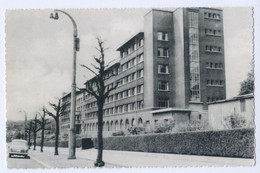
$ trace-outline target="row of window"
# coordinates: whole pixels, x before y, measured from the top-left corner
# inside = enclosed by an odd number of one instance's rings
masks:
[[[103,127],[104,131],[112,131],[123,130],[127,129],[131,126],[134,126],[136,124],[136,120],[133,118],[132,117],[131,124],[127,118],[125,121],[121,119],[120,121],[117,120],[113,121],[113,120],[109,122],[110,121],[104,122],[103,123]],[[96,123],[92,122],[94,123],[88,123],[83,126],[83,130],[84,132],[89,131],[97,131],[98,129],[98,125],[97,121]],[[138,126],[142,126],[143,122],[142,118],[139,118],[137,124]],[[150,124],[150,120],[146,121],[146,124]]]
[[[204,14],[204,18],[211,19],[221,20],[220,19],[220,14],[213,13],[209,12],[205,12]]]
[[[205,32],[206,35],[217,36],[221,36],[221,31],[219,30],[211,29],[207,29],[206,27]]]
[[[144,45],[144,41],[143,38],[140,39],[136,42],[138,43],[135,43],[130,46],[122,52],[122,56],[123,58],[135,51],[140,47],[142,47]]]
[[[207,85],[210,86],[223,86],[224,85],[224,81],[222,80],[207,80]]]
[[[110,96],[106,98],[105,103],[109,103],[115,101],[125,98],[133,96],[137,94],[139,94],[143,93],[143,85],[139,85],[136,87],[134,87],[121,92],[117,93],[114,95],[110,95]]]
[[[110,115],[121,113],[131,112],[137,110],[143,109],[144,106],[143,101],[137,101],[139,102],[135,102],[123,105],[117,106],[113,108],[104,109],[104,114],[105,116]]]
[[[223,64],[221,63],[213,63],[207,62],[206,64],[208,65],[206,66],[207,68],[216,69],[223,69]]]
[[[143,77],[143,69],[139,70],[138,71],[131,74],[125,77],[118,80],[118,87],[133,81],[139,78]]]
[[[103,115],[105,116],[112,115],[116,114],[121,113],[131,112],[136,110],[140,110],[144,108],[144,102],[142,101],[137,101],[139,102],[135,102],[127,104],[114,107],[106,109],[103,110]],[[169,99],[159,99],[158,103],[158,107],[163,108],[168,108],[169,106]],[[92,118],[97,116],[97,112],[90,112],[92,113],[87,113],[85,114],[85,118]]]
[[[129,61],[121,65],[121,71],[123,71],[127,70],[127,69],[132,67],[141,62],[143,62],[143,54],[138,55],[137,57],[135,57]]]
[[[111,95],[106,98],[105,100],[105,104],[107,103],[111,103],[111,102],[119,100],[125,98],[133,96],[137,94],[139,94],[143,93],[143,85],[138,85],[138,86],[121,92],[114,94],[116,95]],[[79,107],[82,108],[76,111],[82,111],[84,107],[84,110],[91,108],[97,107],[97,102],[95,101],[90,103],[89,103],[82,107],[83,106]]]
[[[112,115],[120,113],[133,112],[131,111],[139,110],[143,109],[144,105],[143,101],[138,101],[136,102],[135,102],[127,104],[114,107],[113,107],[106,109],[103,110],[103,115],[105,116]],[[97,117],[97,112],[90,112],[92,113],[87,113],[85,114],[85,118],[92,118]]]
[[[84,98],[82,97],[81,97],[76,100],[76,104],[78,104],[82,103]]]
[[[206,50],[207,52],[211,52],[220,53],[222,52],[222,50],[220,46],[206,45],[205,51]]]

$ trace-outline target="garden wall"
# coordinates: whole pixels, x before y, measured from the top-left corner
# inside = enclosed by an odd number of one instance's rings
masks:
[[[195,132],[175,133],[156,134],[146,135],[137,135],[116,137],[112,137],[104,138],[104,149],[109,150],[134,151],[146,152],[165,153],[197,155],[229,157],[253,158],[254,156],[255,146],[254,129],[236,129],[234,130],[212,131]],[[93,139],[94,147],[97,148],[97,138]]]
[[[59,142],[58,146],[61,147],[68,147],[68,141],[59,141]],[[55,147],[55,142],[53,141],[49,142],[44,142],[44,146],[53,147]],[[81,139],[77,139],[76,142],[76,147],[81,147],[82,143]],[[40,146],[40,143],[37,143],[37,146]],[[33,142],[32,145],[33,147]]]

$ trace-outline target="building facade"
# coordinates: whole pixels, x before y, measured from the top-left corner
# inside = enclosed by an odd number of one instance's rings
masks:
[[[238,118],[241,117],[246,121],[247,126],[252,127],[254,126],[254,119],[255,115],[254,110],[254,95],[252,94],[246,94],[248,95],[243,95],[229,99],[209,103],[208,108],[209,124],[215,129],[224,129],[228,127],[226,127],[225,118],[232,115],[233,116]]]
[[[68,140],[69,131],[70,125],[71,104],[71,93],[66,93],[68,94],[64,94],[62,98],[62,104],[67,104],[66,108],[63,114],[60,119],[60,136],[61,140]],[[84,102],[83,99],[83,93],[79,91],[76,91],[76,105],[75,124],[75,130],[76,134],[80,134],[81,132],[81,116],[83,109]]]
[[[224,47],[223,20],[223,15],[221,10],[208,8],[180,8],[174,11],[152,10],[144,16],[144,31],[138,33],[117,49],[120,53],[120,61],[111,66],[107,71],[107,75],[116,75],[106,81],[106,85],[114,85],[117,81],[119,84],[117,89],[110,93],[109,97],[105,100],[104,113],[104,136],[109,136],[113,132],[120,130],[126,130],[133,125],[147,127],[155,125],[161,118],[167,122],[170,118],[178,122],[188,121],[194,119],[207,119],[208,102],[226,99],[225,74]],[[81,112],[82,120],[82,136],[89,137],[97,136],[97,104],[95,98],[88,94],[84,93],[83,100],[84,104]],[[91,80],[85,83],[86,87],[91,83]]]

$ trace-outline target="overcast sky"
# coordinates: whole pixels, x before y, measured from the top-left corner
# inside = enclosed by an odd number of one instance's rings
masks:
[[[49,16],[52,10],[10,10],[6,11],[5,18],[6,25],[5,29],[6,35],[6,76],[7,120],[20,120],[24,119],[23,113],[19,113],[20,110],[26,110],[28,118],[32,118],[36,112],[40,110],[43,105],[48,105],[48,101],[55,102],[55,97],[61,97],[63,92],[70,92],[71,88],[72,74],[72,62],[73,44],[72,40],[73,28],[71,22],[67,16],[60,14],[59,20],[50,20]],[[108,61],[119,57],[119,53],[115,50],[136,33],[143,30],[143,17],[150,9],[121,9],[113,10],[109,9],[93,10],[66,10],[75,20],[78,26],[79,36],[81,41],[80,46],[80,50],[77,56],[77,85],[82,87],[84,82],[93,76],[89,72],[80,66],[80,64],[89,65],[93,60],[92,55],[98,55],[94,47],[97,46],[96,37],[99,36],[106,41],[105,46],[109,48],[105,55]],[[229,98],[237,95],[241,81],[245,79],[247,74],[251,69],[250,63],[253,58],[253,47],[252,43],[253,35],[253,21],[251,8],[223,8],[224,17],[225,51],[226,71],[227,97]]]

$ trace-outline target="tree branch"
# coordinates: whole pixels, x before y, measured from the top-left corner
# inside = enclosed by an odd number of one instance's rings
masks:
[[[81,66],[86,68],[97,76],[98,76],[98,74],[88,67],[84,65],[81,65]]]
[[[109,89],[105,92],[104,97],[104,98],[108,97],[108,96],[111,91],[116,89],[118,85],[118,83],[116,83],[115,86],[114,86],[110,88],[107,88]]]

